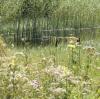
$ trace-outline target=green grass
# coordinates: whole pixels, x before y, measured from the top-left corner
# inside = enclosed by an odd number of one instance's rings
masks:
[[[9,58],[4,62],[0,61],[0,87],[0,99],[11,99],[62,99],[99,99],[100,89],[99,90],[100,76],[100,67],[99,69],[100,63],[100,55],[96,56],[95,54],[90,56],[86,55],[89,54],[83,49],[85,44],[81,43],[83,44],[79,47],[73,48],[68,48],[66,44],[61,44],[60,43],[58,47],[50,46],[41,47],[25,48],[12,48],[8,54]],[[97,47],[95,51],[99,51],[99,47]]]

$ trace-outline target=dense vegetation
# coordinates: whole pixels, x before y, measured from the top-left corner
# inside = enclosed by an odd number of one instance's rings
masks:
[[[51,18],[56,24],[58,20],[61,20],[59,24],[63,24],[62,23],[67,27],[95,27],[99,25],[100,19],[100,1],[98,0],[80,0],[1,0],[0,7],[1,22],[4,23],[6,22],[6,25],[9,22],[16,20],[18,20],[20,18],[28,18],[33,20],[35,19],[42,18],[46,19],[47,18]],[[65,21],[64,23],[62,22]]]
[[[100,0],[0,0],[0,99],[100,99]],[[39,43],[39,39],[41,43],[36,45],[32,43]],[[23,45],[15,47],[17,41],[17,45]]]
[[[69,41],[68,45],[61,43],[58,47],[50,46],[51,45],[44,47],[34,47],[30,49],[27,45],[24,49],[20,48],[19,49],[13,46],[9,50],[3,41],[3,39],[0,39],[0,99],[99,99],[100,97],[100,78],[99,80],[100,74],[100,54],[99,52],[100,48],[100,44],[97,42],[86,41],[80,45],[76,44],[76,37],[71,37],[73,38],[68,37]]]

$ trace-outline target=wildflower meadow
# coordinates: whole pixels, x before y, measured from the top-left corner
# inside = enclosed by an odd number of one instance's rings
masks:
[[[30,49],[26,47],[27,48],[21,48],[15,49],[17,48],[10,48],[10,50],[1,38],[0,43],[0,99],[99,99],[100,91],[100,87],[99,89],[100,83],[100,78],[99,80],[100,74],[100,66],[99,68],[100,62],[100,54],[96,48],[97,47],[87,46],[83,45],[85,44],[77,44],[76,40],[77,38],[72,36],[67,38],[69,40],[67,45],[60,44],[58,47],[48,46],[47,46],[43,48],[39,47]]]
[[[0,99],[100,99],[100,0],[0,0]]]

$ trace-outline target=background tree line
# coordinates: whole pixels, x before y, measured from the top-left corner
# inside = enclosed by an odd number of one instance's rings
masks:
[[[5,31],[5,30],[13,32],[17,32],[16,31],[20,34],[21,33],[21,35],[25,34],[25,35],[32,36],[36,35],[37,30],[53,29],[64,28],[76,28],[74,29],[81,28],[90,28],[99,27],[100,19],[100,1],[98,0],[0,0],[0,18],[1,24],[0,22],[1,27],[1,31]],[[27,35],[29,34],[30,31],[31,33],[31,35]],[[55,33],[59,35],[59,32]],[[27,32],[26,34],[22,32]],[[99,32],[98,30],[97,32]],[[41,31],[40,33],[42,33]]]

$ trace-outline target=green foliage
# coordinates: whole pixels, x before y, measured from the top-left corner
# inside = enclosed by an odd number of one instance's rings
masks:
[[[18,13],[19,10],[20,11],[21,6],[23,2],[23,0],[19,1],[21,0],[4,0],[4,1],[1,5],[1,9],[0,13],[1,11],[1,16],[3,21],[13,21],[15,18],[15,16],[19,16]],[[20,13],[21,12],[19,12],[19,13]]]
[[[94,47],[84,47],[84,42],[83,44],[79,46],[75,45],[75,41],[74,43],[75,47],[71,46],[68,46],[61,44],[57,47],[51,46],[44,47],[40,47],[29,49],[30,48],[20,49],[16,48],[11,50],[9,54],[9,55],[1,57],[0,62],[0,99],[34,99],[63,99],[99,99],[100,88],[99,87],[99,78],[100,72],[99,74],[100,68],[99,69],[100,61],[100,53],[97,54],[96,47],[95,50],[95,54],[94,51]],[[73,43],[69,42],[71,43],[70,45]],[[80,51],[81,53],[78,52]]]
[[[24,17],[31,17],[31,18],[35,16],[36,17],[50,17],[52,16],[61,17],[63,21],[63,18],[69,19],[67,20],[72,22],[72,24],[80,25],[79,24],[79,23],[84,25],[88,25],[89,24],[90,26],[94,24],[98,25],[100,21],[99,16],[100,18],[100,1],[98,0],[86,0],[88,1],[84,0],[80,1],[81,0],[20,0],[22,1],[18,0],[3,0],[3,1],[1,0],[1,15],[3,18],[4,19],[13,20],[17,15],[17,17],[21,15]]]
[[[42,22],[43,18],[45,21],[49,19],[46,18],[50,18],[50,22],[49,23],[51,28],[51,24],[53,26],[55,26],[55,28],[62,28],[71,27],[75,28],[86,27],[95,27],[99,25],[100,21],[100,1],[98,0],[79,0],[1,0],[0,7],[0,14],[1,26],[4,26],[1,28],[6,28],[5,24],[8,25],[8,21],[11,25],[12,24],[11,22],[12,20],[15,24],[15,20],[18,20],[19,18],[24,19],[22,18],[26,19],[26,18],[34,20],[38,20]],[[42,28],[42,25],[41,26]]]

